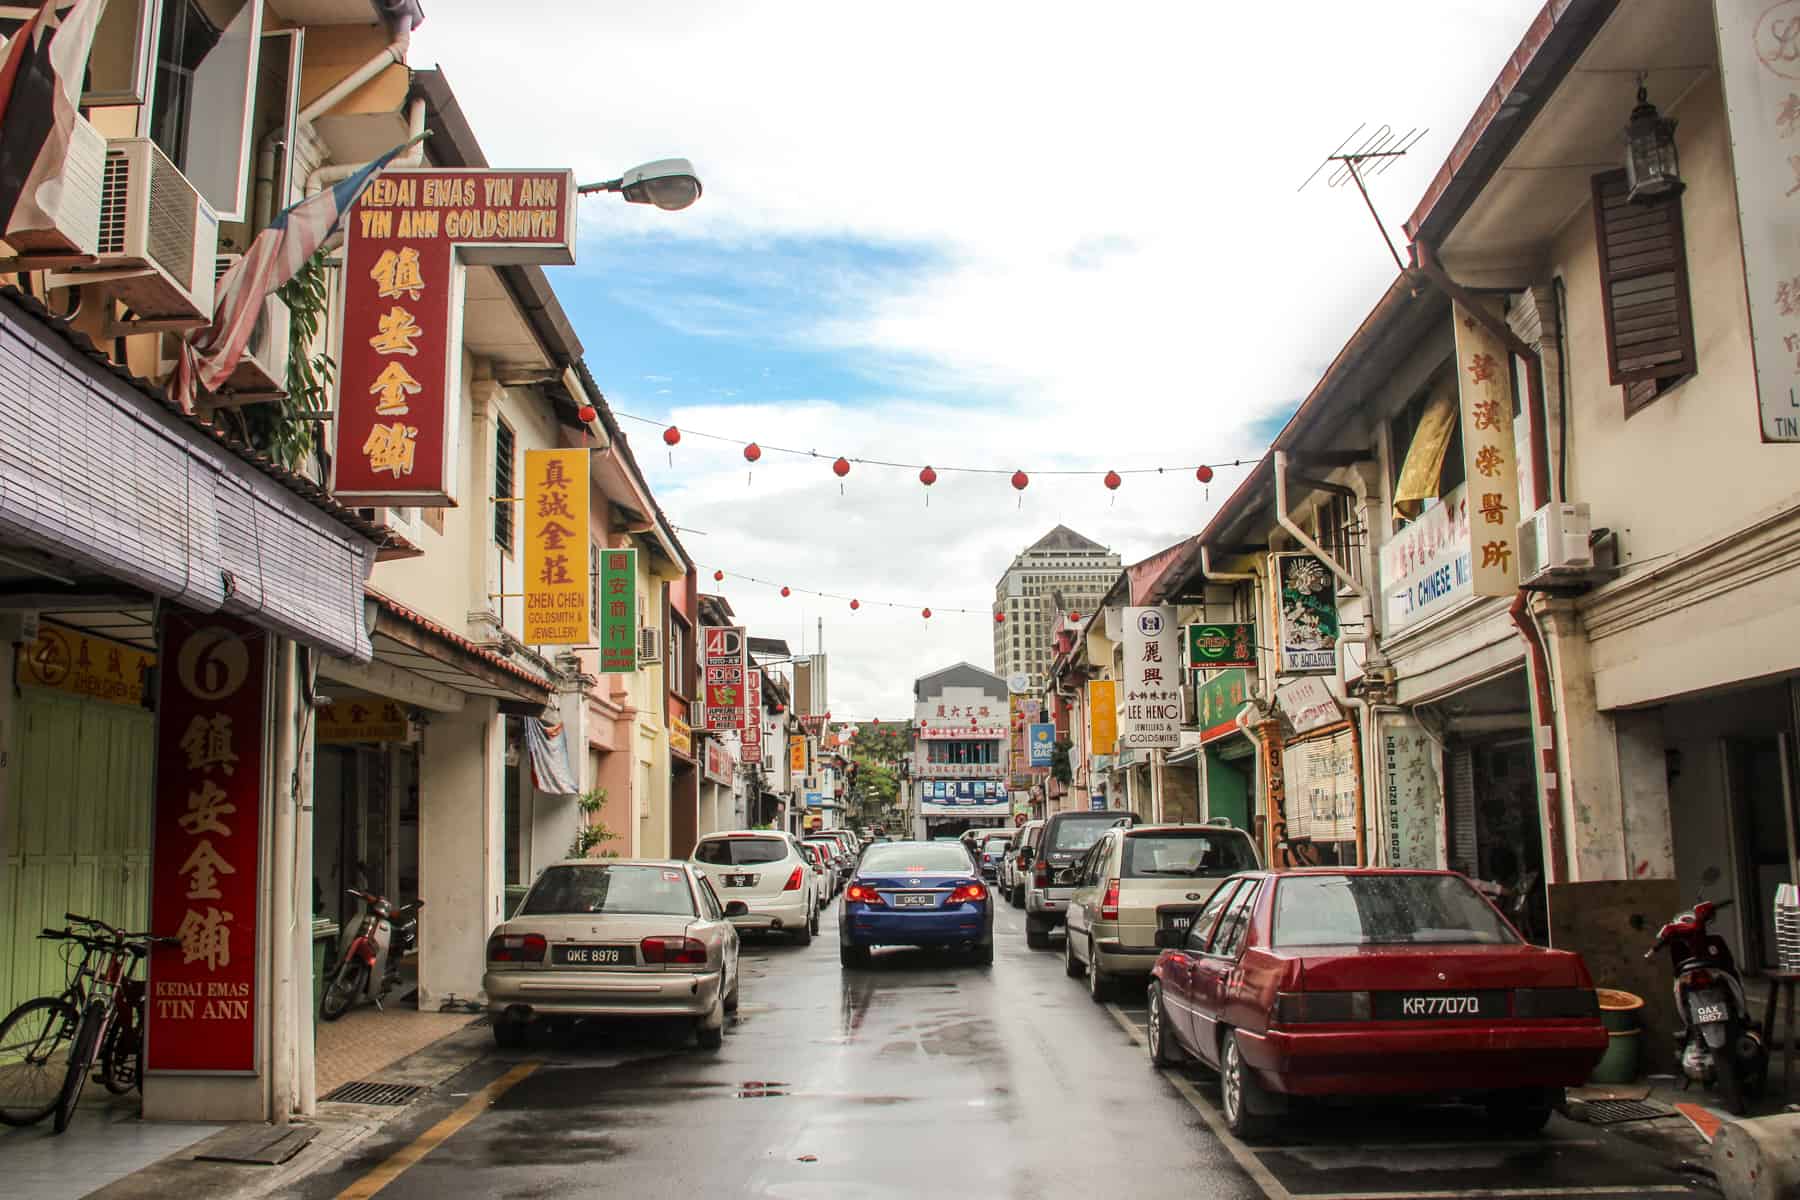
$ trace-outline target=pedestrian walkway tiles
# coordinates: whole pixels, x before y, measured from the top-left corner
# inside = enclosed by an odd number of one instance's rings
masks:
[[[135,1096],[130,1106],[81,1106],[66,1133],[53,1137],[50,1122],[0,1133],[0,1193],[39,1200],[69,1200],[86,1195],[220,1131],[221,1125],[144,1121],[136,1117]]]
[[[347,1082],[379,1078],[379,1071],[465,1027],[477,1018],[468,1013],[427,1013],[392,1006],[385,1012],[368,1005],[354,1009],[334,1022],[320,1024],[316,1030],[315,1049],[316,1094],[322,1097]]]

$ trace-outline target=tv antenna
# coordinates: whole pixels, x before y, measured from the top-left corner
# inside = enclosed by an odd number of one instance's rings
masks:
[[[1405,272],[1407,268],[1374,206],[1367,190],[1365,180],[1386,172],[1398,158],[1403,156],[1430,130],[1419,126],[1398,134],[1385,123],[1365,135],[1366,121],[1351,132],[1331,154],[1327,155],[1296,191],[1302,191],[1330,166],[1326,186],[1334,188],[1353,183],[1363,200],[1399,270]],[[1356,149],[1348,149],[1355,142]]]

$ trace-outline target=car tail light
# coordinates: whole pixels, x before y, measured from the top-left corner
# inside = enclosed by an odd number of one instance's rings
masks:
[[[1514,991],[1514,1016],[1520,1018],[1595,1018],[1599,1012],[1596,991],[1591,988],[1522,988]]]
[[[704,965],[707,961],[707,952],[705,944],[694,938],[679,936],[654,936],[645,938],[639,943],[643,962],[647,964],[692,965]]]
[[[548,944],[545,938],[538,934],[503,934],[497,932],[488,940],[486,957],[488,962],[543,962]]]
[[[1369,1020],[1371,1015],[1371,996],[1367,991],[1351,992],[1278,992],[1271,1019],[1274,1024],[1286,1025]]]
[[[1039,860],[1034,868],[1033,881],[1034,886],[1040,888],[1049,888],[1051,879],[1051,873],[1049,864],[1047,860]]]
[[[859,902],[879,906],[885,903],[877,891],[873,888],[859,884],[852,884],[845,893],[846,900]]]
[[[977,883],[960,885],[952,892],[947,901],[950,904],[985,901],[988,897],[988,890],[984,885]]]
[[[1101,911],[1101,920],[1119,920],[1120,879],[1116,878],[1109,878],[1102,902]]]
[[[784,886],[783,891],[799,890],[803,884],[803,868],[795,867]]]

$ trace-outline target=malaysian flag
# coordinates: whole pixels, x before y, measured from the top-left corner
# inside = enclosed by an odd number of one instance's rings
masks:
[[[192,413],[198,387],[215,392],[228,380],[242,358],[267,298],[294,277],[332,234],[368,185],[399,155],[425,135],[421,134],[384,154],[347,179],[302,200],[280,213],[257,235],[248,252],[218,280],[213,323],[180,348],[171,388],[182,411]]]
[[[62,202],[63,171],[75,125],[88,55],[106,0],[47,0],[15,30],[0,61],[0,240],[11,230],[53,226]]]

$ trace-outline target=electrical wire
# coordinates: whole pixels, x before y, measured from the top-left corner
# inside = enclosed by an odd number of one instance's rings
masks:
[[[853,600],[861,607],[879,607],[921,610],[929,608],[932,613],[991,615],[992,609],[941,607],[931,605],[864,599],[844,593],[831,592],[783,584],[710,564],[695,564],[698,570],[712,569],[724,573],[726,580],[741,580],[776,589],[786,586],[791,593],[841,600],[847,603]]]

